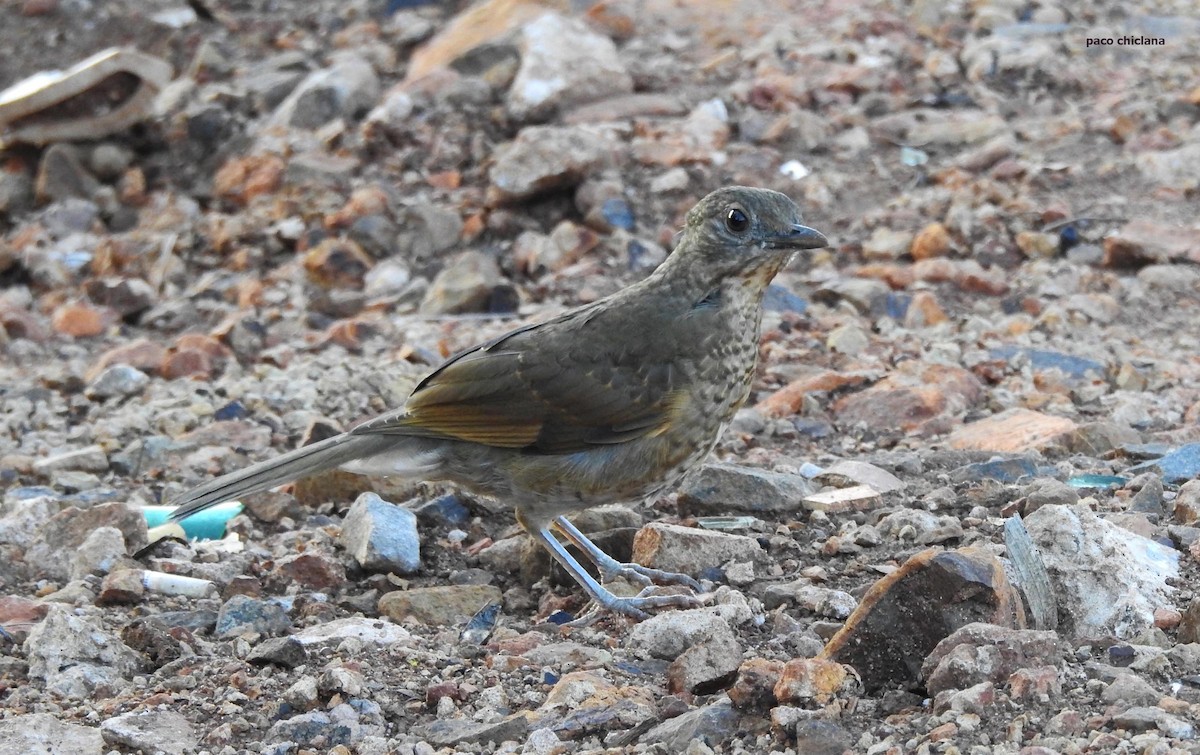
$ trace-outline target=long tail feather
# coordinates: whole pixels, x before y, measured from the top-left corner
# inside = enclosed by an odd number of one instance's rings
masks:
[[[245,495],[266,490],[283,483],[338,467],[347,462],[368,455],[381,444],[380,439],[344,433],[222,476],[190,490],[174,501],[178,507],[170,516],[170,521],[178,521],[217,504]]]

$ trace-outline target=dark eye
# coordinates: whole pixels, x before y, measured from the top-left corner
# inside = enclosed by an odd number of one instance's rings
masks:
[[[738,208],[733,208],[728,211],[725,222],[727,228],[734,233],[743,233],[749,228],[750,222],[748,217],[744,211]]]

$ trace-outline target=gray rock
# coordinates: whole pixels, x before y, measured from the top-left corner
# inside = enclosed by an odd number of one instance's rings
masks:
[[[1164,498],[1164,489],[1162,481],[1158,476],[1152,473],[1146,473],[1131,481],[1128,487],[1135,487],[1140,483],[1140,488],[1129,501],[1128,511],[1141,513],[1161,518],[1167,514]]]
[[[334,54],[332,63],[329,67],[310,73],[279,106],[273,116],[273,121],[296,128],[315,129],[336,118],[350,119],[369,110],[379,100],[380,86],[378,78],[369,62],[355,53],[342,52]]]
[[[690,694],[710,692],[728,684],[733,678],[743,660],[743,649],[730,632],[716,634],[704,642],[690,645],[671,663],[667,673],[669,689],[675,692],[685,692]]]
[[[397,221],[400,227],[393,252],[405,260],[426,259],[453,248],[460,243],[464,223],[461,216],[457,211],[432,203],[419,203],[402,208],[398,213]]]
[[[687,712],[656,725],[639,739],[639,743],[649,745],[662,743],[668,752],[682,753],[688,751],[690,744],[694,741],[699,741],[711,746],[718,746],[737,736],[739,715],[733,708],[728,698],[723,697],[705,706]]]
[[[26,173],[22,171],[0,171],[0,214],[13,217],[32,208],[34,198],[32,178]]]
[[[216,636],[224,638],[233,637],[252,631],[268,635],[279,634],[289,629],[293,625],[285,609],[277,603],[255,599],[245,595],[234,595],[222,605],[218,615],[215,630]]]
[[[581,127],[537,126],[522,129],[516,139],[501,149],[490,170],[491,193],[497,202],[517,202],[549,190],[572,187],[610,162],[617,146],[607,132]]]
[[[138,655],[118,639],[84,617],[76,615],[73,610],[59,605],[52,605],[44,620],[31,630],[23,646],[28,661],[30,677],[44,679],[47,689],[66,697],[83,698],[109,696],[125,684],[127,679],[140,668]]]
[[[715,639],[735,639],[729,623],[711,609],[701,608],[660,613],[636,625],[630,633],[627,643],[629,648],[657,658],[673,661],[690,647]]]
[[[764,550],[756,538],[722,532],[656,522],[648,525],[639,530],[634,540],[632,560],[642,565],[667,571],[696,575],[708,568],[719,567],[731,561],[741,563],[759,561],[764,555]]]
[[[353,700],[368,713],[362,717],[354,705],[342,703],[329,712],[315,711],[278,721],[271,727],[267,737],[272,741],[288,740],[302,745],[328,748],[338,745],[351,745],[366,736],[382,734],[382,727],[373,720],[378,718],[378,706],[367,701]]]
[[[57,239],[62,239],[72,234],[89,232],[99,217],[100,209],[93,201],[80,198],[68,198],[48,206],[41,215],[42,223],[51,236]]]
[[[147,544],[147,532],[145,518],[124,503],[115,502],[102,504],[86,509],[72,507],[65,509],[40,525],[26,552],[25,559],[39,574],[55,579],[69,579],[72,560],[77,550],[93,531],[102,527],[114,527],[122,532],[128,552],[135,552]]]
[[[938,543],[962,538],[963,532],[961,521],[950,515],[938,516],[931,512],[918,509],[898,509],[881,519],[876,527],[883,537],[913,542],[923,545]]]
[[[86,390],[86,394],[89,398],[98,399],[136,395],[144,391],[150,381],[149,375],[127,364],[116,364],[107,368],[102,372],[91,382]]]
[[[1061,628],[1068,636],[1087,637],[1110,635],[1128,639],[1153,626],[1155,608],[1170,605],[1170,582],[1179,574],[1179,554],[1174,550],[1101,519],[1084,504],[1071,507],[1051,505],[1041,508],[1025,519],[1026,528],[1040,551],[1058,599]]]
[[[11,755],[25,755],[67,753],[71,755],[102,755],[106,750],[100,729],[65,722],[46,712],[13,716],[0,723],[0,753]]]
[[[411,511],[382,499],[375,493],[368,492],[360,495],[349,510],[343,522],[339,541],[361,566],[369,570],[405,574],[411,574],[419,570],[421,565],[419,536],[416,517]]]
[[[182,714],[172,711],[147,710],[128,712],[103,721],[100,728],[105,742],[110,745],[124,747],[149,753],[162,753],[166,755],[189,755],[195,752],[198,746],[198,737],[191,724]]]
[[[706,465],[695,474],[687,477],[679,493],[680,504],[690,513],[698,516],[743,513],[759,515],[793,513],[802,509],[801,499],[816,492],[816,487],[806,479],[798,475],[775,472],[732,464],[717,463]]]
[[[543,120],[571,106],[633,91],[632,78],[621,63],[612,40],[593,31],[580,20],[565,17],[555,13],[547,13],[522,27],[520,39],[521,63],[508,93],[507,110],[518,121]]]
[[[458,719],[439,720],[414,727],[413,733],[438,747],[452,747],[462,743],[499,743],[504,741],[523,740],[528,731],[529,723],[525,714],[519,713],[491,722],[479,723],[470,720]]]
[[[1073,505],[1079,502],[1079,492],[1065,483],[1053,478],[1040,478],[1031,482],[1024,490],[1024,495],[1026,500],[1024,512],[1026,516],[1046,505]]]
[[[71,562],[71,579],[79,579],[90,574],[105,575],[127,554],[124,537],[119,529],[109,526],[104,526],[93,530],[75,552]]]
[[[74,470],[101,473],[107,471],[109,464],[107,456],[102,448],[96,445],[64,452],[40,459],[34,465],[35,469],[44,474],[60,470]]]
[[[90,174],[84,165],[77,148],[65,143],[52,144],[43,154],[38,169],[35,185],[35,193],[40,202],[53,202],[69,198],[79,198],[88,199],[99,189],[100,185],[96,178]]]
[[[1112,722],[1115,728],[1137,731],[1157,730],[1168,737],[1179,739],[1190,740],[1195,738],[1195,728],[1191,723],[1177,716],[1168,713],[1160,708],[1139,706],[1131,708],[1114,716]]]
[[[293,637],[279,637],[265,640],[256,645],[246,657],[247,662],[263,665],[273,664],[288,668],[294,668],[307,662],[307,653],[302,643]]]
[[[158,302],[158,294],[147,281],[134,277],[124,278],[104,278],[92,279],[85,283],[85,290],[90,300],[97,304],[110,307],[123,317],[128,317],[148,309]]]
[[[908,485],[890,472],[873,464],[856,460],[843,460],[835,463],[813,478],[815,482],[840,487],[848,487],[855,484],[866,485],[880,493],[898,492],[905,489]]]
[[[796,737],[795,750],[798,755],[842,755],[845,751],[854,749],[853,737],[847,730],[832,721],[817,719],[800,720],[796,726]]]
[[[1108,704],[1122,704],[1136,706],[1156,705],[1163,695],[1147,682],[1137,675],[1125,672],[1118,675],[1101,694],[1102,701]]]
[[[422,314],[454,314],[486,310],[493,291],[502,279],[499,266],[492,256],[474,250],[463,253],[450,262],[433,280],[420,306]]]
[[[932,695],[951,689],[965,689],[986,681],[1002,685],[1018,669],[1030,667],[1058,665],[1066,651],[1055,632],[1012,629],[990,624],[972,623],[959,629],[941,641],[926,658],[922,666],[921,675],[926,681],[926,688]]]
[[[109,142],[105,142],[97,145],[91,152],[89,159],[89,164],[92,171],[99,178],[106,181],[112,181],[118,178],[131,164],[134,156],[132,150],[122,145]]]
[[[292,637],[303,645],[309,645],[327,643],[339,643],[346,639],[354,639],[364,644],[388,645],[399,642],[407,642],[411,637],[410,633],[404,628],[383,619],[356,617],[352,617],[321,623],[301,630]]]

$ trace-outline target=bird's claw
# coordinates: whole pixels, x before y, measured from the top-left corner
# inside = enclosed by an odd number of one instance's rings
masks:
[[[644,588],[654,585],[680,585],[685,586],[696,592],[700,592],[702,588],[698,581],[685,574],[664,571],[643,566],[636,563],[628,562],[618,564],[616,568],[607,569],[602,572],[602,583],[606,584],[620,578]]]

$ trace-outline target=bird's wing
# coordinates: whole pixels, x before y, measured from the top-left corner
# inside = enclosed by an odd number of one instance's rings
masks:
[[[354,428],[354,434],[392,434],[454,439],[538,453],[570,453],[600,444],[618,443],[663,431],[681,400],[680,375],[661,354],[635,348],[607,325],[605,308],[586,308],[548,322],[524,327],[453,357],[418,384],[403,408]]]

